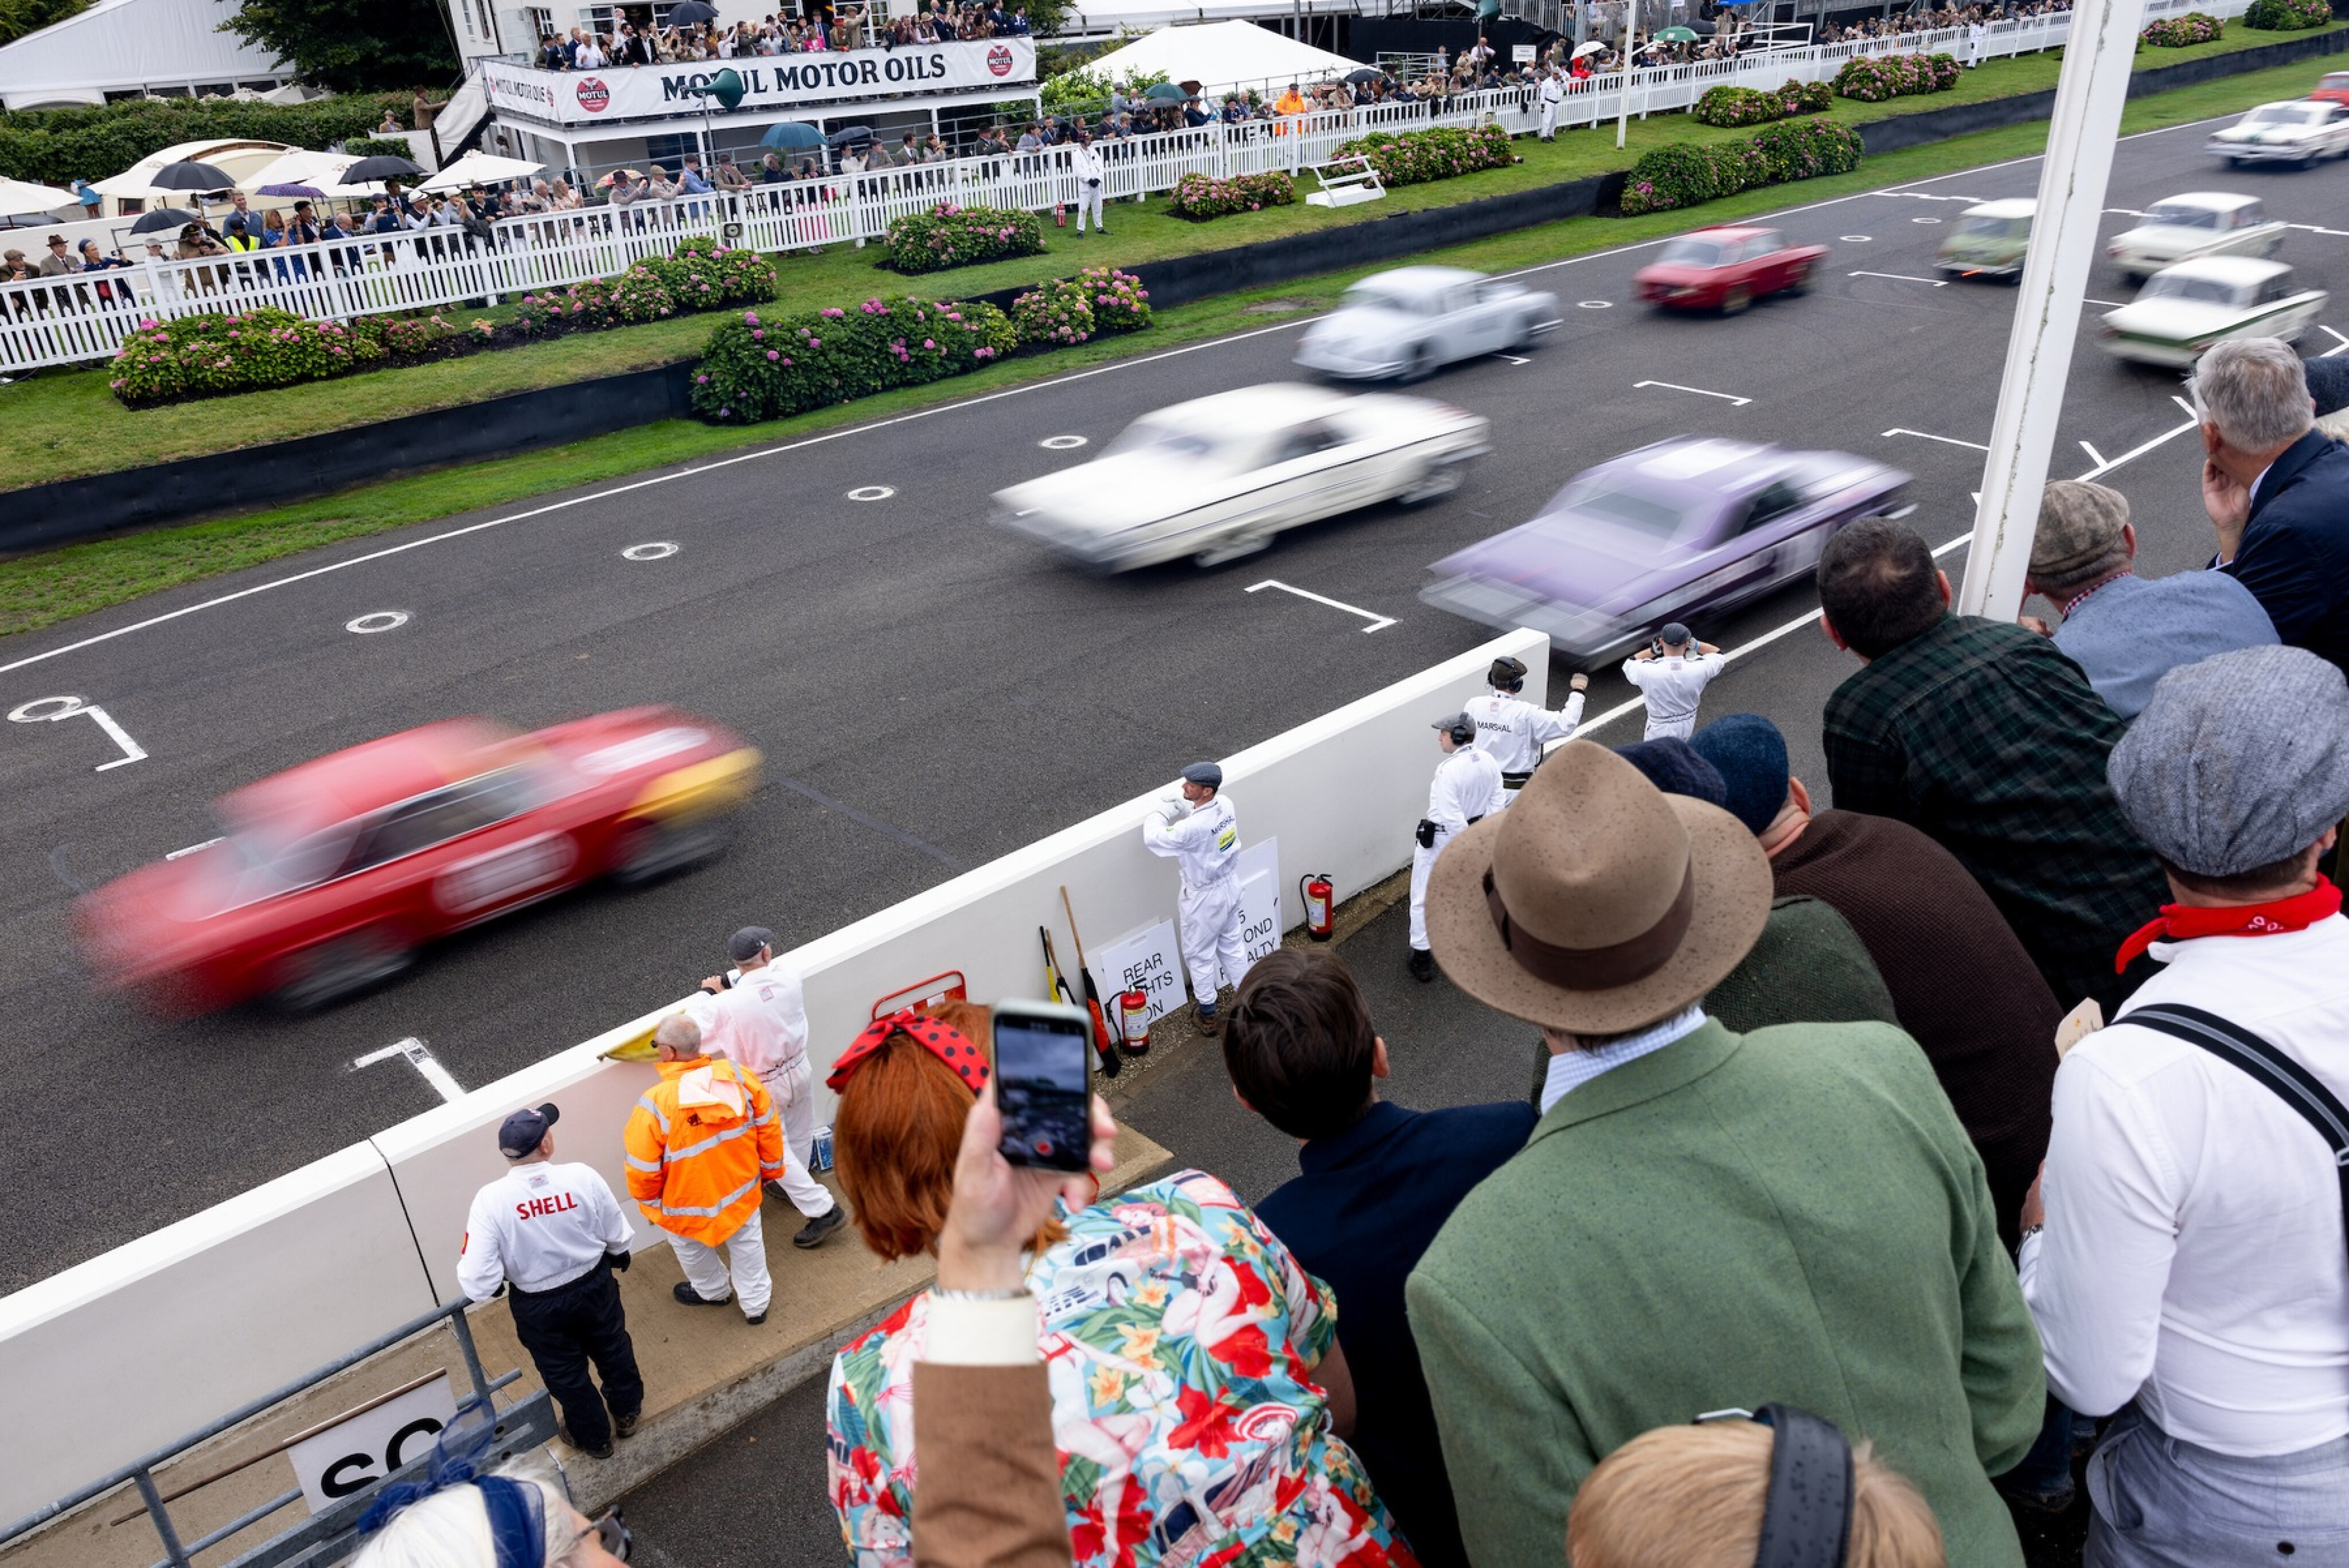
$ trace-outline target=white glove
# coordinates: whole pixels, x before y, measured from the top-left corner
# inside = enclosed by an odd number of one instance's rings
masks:
[[[1179,799],[1163,799],[1156,804],[1160,819],[1170,827],[1183,820],[1188,815],[1188,805]]]

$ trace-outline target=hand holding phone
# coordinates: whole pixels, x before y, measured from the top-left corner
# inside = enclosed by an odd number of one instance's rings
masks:
[[[996,1005],[993,1020],[995,1058],[993,1078],[1003,1130],[998,1148],[1004,1159],[1014,1165],[1068,1171],[1089,1169],[1091,1024],[1088,1014],[1071,1006],[1012,999]]]

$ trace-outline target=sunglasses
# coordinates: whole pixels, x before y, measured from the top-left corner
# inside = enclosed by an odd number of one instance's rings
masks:
[[[589,1522],[588,1528],[574,1538],[565,1554],[565,1558],[592,1537],[597,1539],[604,1551],[623,1563],[629,1561],[632,1549],[632,1533],[626,1524],[620,1510],[616,1506]]]

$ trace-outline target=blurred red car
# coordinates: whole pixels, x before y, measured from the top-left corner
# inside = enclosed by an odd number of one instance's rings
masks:
[[[1778,292],[1800,294],[1807,290],[1815,266],[1828,253],[1826,246],[1787,244],[1777,230],[1730,225],[1697,231],[1667,242],[1655,260],[1634,274],[1639,299],[1661,309],[1718,309],[1730,315],[1742,312],[1757,298]]]
[[[217,805],[224,836],[104,884],[77,905],[78,935],[101,985],[130,989],[163,1011],[202,1011],[263,996],[296,1010],[316,1007],[398,974],[426,943],[608,874],[623,882],[649,881],[722,848],[728,815],[756,788],[760,755],[726,728],[669,708],[619,711],[523,735],[483,718],[454,719],[385,738],[314,760],[233,793]]]
[[[2310,97],[2317,100],[2349,106],[2349,72],[2335,71],[2324,74]]]

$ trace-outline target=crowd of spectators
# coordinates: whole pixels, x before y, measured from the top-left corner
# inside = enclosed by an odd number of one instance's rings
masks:
[[[936,43],[1030,36],[1033,30],[1024,5],[1003,5],[999,0],[949,0],[915,14],[885,20],[858,4],[805,17],[770,14],[758,21],[741,20],[730,26],[712,22],[680,26],[640,26],[621,18],[606,32],[574,26],[566,36],[549,33],[541,37],[535,61],[542,68],[561,71],[608,69],[620,67],[719,61],[816,52],[843,52],[867,47],[894,48]]]
[[[1968,6],[1915,7],[1894,15],[1868,16],[1849,24],[1832,24],[1821,29],[1817,40],[1823,44],[1879,39],[1894,42],[1920,34],[1968,28],[1976,25],[2066,14],[2073,8],[2069,0],[2024,0],[2021,3]]]

